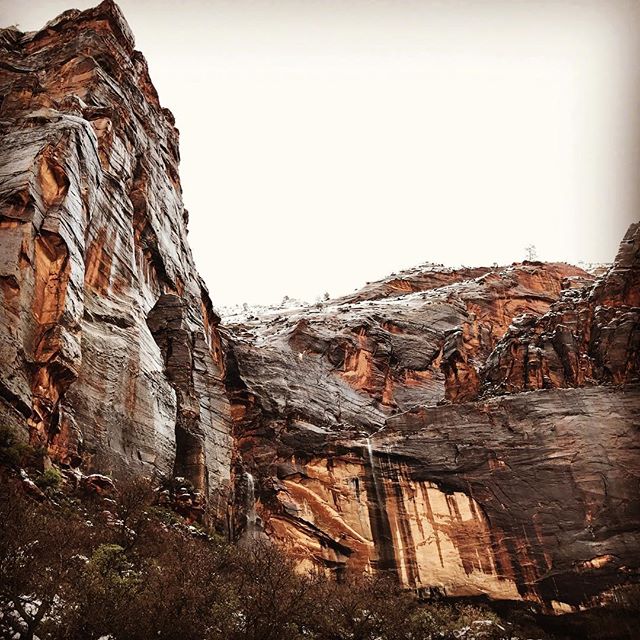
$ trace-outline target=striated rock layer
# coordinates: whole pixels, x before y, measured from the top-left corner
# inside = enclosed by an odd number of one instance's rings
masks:
[[[321,564],[338,570],[388,571],[409,587],[454,595],[537,601],[548,611],[565,612],[608,602],[614,588],[635,583],[640,576],[640,499],[637,492],[640,467],[640,390],[638,366],[640,225],[632,226],[611,269],[601,279],[565,264],[526,263],[504,268],[456,271],[431,266],[369,285],[360,293],[310,309],[292,311],[235,327],[234,364],[228,368],[239,451],[258,488],[257,509],[264,531],[297,555],[304,567]]]
[[[229,407],[222,381],[224,373],[217,317],[196,270],[187,241],[187,213],[183,208],[178,171],[178,135],[171,112],[161,107],[142,55],[134,49],[134,38],[115,3],[104,2],[93,10],[66,12],[34,34],[5,28],[0,37],[0,123],[3,139],[0,155],[0,330],[1,334],[0,419],[24,426],[33,444],[45,445],[54,461],[117,474],[154,471],[185,476],[200,494],[217,499],[228,492],[231,445]]]
[[[562,612],[603,603],[640,578],[640,371],[640,225],[631,226],[612,267],[599,278],[571,265],[530,262],[503,267],[449,269],[431,265],[396,274],[343,298],[222,329],[190,254],[178,172],[178,135],[170,112],[162,108],[126,22],[113,2],[104,2],[93,10],[66,12],[36,33],[0,31],[0,300],[0,421],[13,425],[58,464],[123,477],[133,474],[179,476],[181,512],[215,520],[235,538],[269,535],[297,557],[301,567],[322,566],[336,571],[386,571],[411,588],[454,595],[537,601],[547,609]]]
[[[622,384],[640,378],[640,222],[630,227],[621,245],[613,267],[594,287],[579,289],[567,294],[542,317],[524,316],[511,326],[488,360],[483,378],[485,393],[506,393],[553,387],[579,387],[600,382]]]

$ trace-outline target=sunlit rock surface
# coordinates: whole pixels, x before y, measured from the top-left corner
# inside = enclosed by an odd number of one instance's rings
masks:
[[[24,425],[34,443],[45,445],[55,461],[118,474],[137,471],[185,474],[197,489],[217,500],[228,489],[231,448],[229,410],[221,380],[223,368],[216,317],[187,245],[187,214],[183,207],[178,172],[178,136],[171,113],[160,106],[142,55],[134,49],[134,38],[116,5],[108,1],[86,12],[67,11],[35,34],[5,29],[0,38],[0,90],[3,96],[0,114],[3,142],[0,152],[0,329],[2,333],[0,387],[2,420]]]

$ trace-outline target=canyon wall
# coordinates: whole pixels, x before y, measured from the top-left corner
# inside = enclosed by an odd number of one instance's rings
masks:
[[[528,263],[480,270],[453,270],[431,265],[390,277],[355,294],[308,309],[274,312],[271,316],[235,326],[234,365],[227,370],[236,383],[232,397],[239,454],[257,483],[257,510],[265,534],[280,541],[305,566],[324,565],[340,573],[350,571],[387,571],[411,588],[451,595],[534,601],[550,612],[573,611],[611,601],[614,589],[637,582],[640,563],[638,472],[640,465],[639,309],[640,225],[631,226],[614,264],[599,278],[567,264]]]
[[[185,478],[187,512],[214,521],[234,539],[268,536],[297,558],[300,567],[323,567],[339,576],[351,571],[388,572],[409,588],[448,595],[535,601],[550,611],[563,612],[605,603],[640,577],[640,371],[640,226],[632,225],[611,268],[597,276],[568,264],[529,262],[502,267],[450,269],[428,264],[371,284],[351,295],[306,308],[279,311],[223,329],[192,259],[178,173],[178,135],[171,113],[161,107],[144,60],[118,7],[109,0],[86,12],[68,11],[37,32],[24,34],[11,27],[0,32],[0,126],[4,140],[0,153],[0,421],[15,428],[59,466],[123,478],[138,474]]]
[[[37,32],[25,34],[6,28],[0,38],[0,74],[2,145],[0,156],[0,329],[2,334],[0,384],[0,420],[22,426],[33,444],[45,447],[53,460],[66,465],[120,475],[136,472],[184,476],[194,486],[194,500],[225,508],[230,478],[231,433],[218,322],[203,282],[198,277],[187,241],[187,215],[182,202],[178,168],[178,135],[171,112],[161,107],[142,55],[134,49],[134,39],[117,5],[107,1],[92,10],[66,12]]]

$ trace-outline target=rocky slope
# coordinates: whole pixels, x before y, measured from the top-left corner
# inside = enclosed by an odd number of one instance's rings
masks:
[[[211,494],[213,505],[228,492],[231,443],[228,401],[222,384],[223,368],[217,317],[196,270],[187,241],[187,214],[183,207],[178,172],[178,135],[171,112],[161,107],[142,55],[134,49],[134,39],[118,7],[109,1],[89,11],[67,11],[34,34],[5,29],[0,36],[0,123],[3,139],[0,161],[0,252],[1,330],[0,419],[24,427],[33,443],[45,445],[55,461],[116,474],[157,471],[185,476],[202,496]]]
[[[630,228],[612,268],[599,278],[572,265],[531,262],[503,267],[449,269],[429,264],[368,285],[356,294],[306,308],[280,311],[223,329],[195,268],[187,240],[187,224],[178,175],[178,135],[171,114],[161,107],[143,59],[117,6],[108,1],[89,11],[68,11],[36,33],[0,32],[0,124],[4,140],[0,153],[0,420],[18,429],[58,465],[122,477],[132,474],[182,476],[181,509],[217,522],[234,538],[266,535],[284,545],[304,566],[323,566],[337,571],[387,571],[411,589],[539,603],[548,611],[569,611],[609,601],[615,589],[638,581],[640,564],[640,383],[640,226]]]

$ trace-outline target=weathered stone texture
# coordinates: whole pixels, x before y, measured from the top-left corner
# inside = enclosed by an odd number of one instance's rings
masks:
[[[93,10],[67,12],[36,33],[0,31],[0,363],[0,420],[16,425],[58,463],[116,476],[157,472],[184,478],[173,485],[181,513],[199,518],[208,500],[209,512],[235,537],[265,534],[284,545],[305,566],[323,566],[336,571],[386,571],[411,588],[539,602],[548,610],[564,611],[606,602],[612,588],[640,578],[640,431],[640,224],[631,226],[613,266],[598,277],[570,265],[529,262],[502,267],[448,269],[431,264],[397,274],[343,298],[221,329],[190,252],[178,173],[178,135],[170,112],[161,108],[143,59],[117,6],[105,1]]]
[[[296,555],[304,566],[319,564],[341,571],[388,571],[412,588],[441,591],[450,595],[485,595],[499,599],[531,599],[550,611],[564,611],[606,602],[611,587],[636,581],[640,565],[640,506],[638,491],[640,402],[634,334],[638,331],[637,309],[631,307],[637,250],[627,248],[636,236],[633,227],[613,267],[600,279],[568,265],[532,263],[458,274],[446,269],[439,279],[430,266],[421,278],[414,269],[409,280],[422,283],[422,289],[389,287],[389,281],[367,285],[363,293],[305,310],[286,312],[234,327],[233,401],[238,446],[245,468],[256,476],[257,508],[265,531]],[[550,360],[540,385],[514,382],[530,379],[533,359],[521,359],[535,335],[550,345],[540,353]],[[576,384],[567,384],[566,370],[586,371],[578,343],[604,356]]]
[[[540,318],[532,316],[521,317],[511,325],[488,359],[482,375],[482,386],[486,394],[523,391],[542,388],[579,387],[601,383],[623,384],[637,379],[640,375],[640,224],[636,223],[629,228],[611,270],[592,286],[567,290],[559,301]]]
[[[222,383],[223,366],[215,315],[203,283],[199,280],[187,241],[186,218],[178,175],[178,135],[171,113],[161,107],[141,54],[134,50],[134,39],[116,4],[104,2],[93,10],[66,12],[38,32],[24,34],[10,29],[2,32],[0,74],[2,145],[0,164],[0,255],[2,366],[0,381],[3,417],[28,426],[31,440],[45,445],[59,462],[123,474],[134,470],[184,473],[200,491],[217,495],[228,488],[231,440],[228,404]],[[169,358],[163,350],[162,303],[169,298],[179,309],[180,346]],[[187,433],[193,441],[188,447],[183,443]],[[188,390],[180,378],[189,377]],[[154,320],[158,331],[148,329]]]

